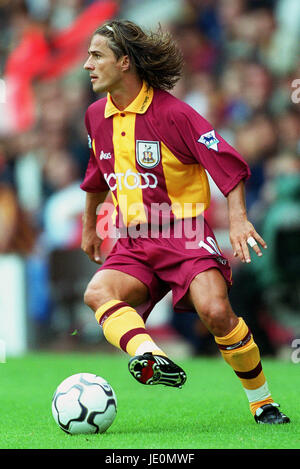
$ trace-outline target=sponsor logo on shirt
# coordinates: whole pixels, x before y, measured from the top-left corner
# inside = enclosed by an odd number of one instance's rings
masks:
[[[216,138],[214,129],[204,134],[202,134],[198,140],[198,142],[204,144],[208,149],[212,149],[216,151],[218,151],[218,146],[219,140]]]
[[[152,141],[136,140],[136,156],[138,164],[144,168],[150,169],[155,167],[159,164],[160,160],[160,150],[158,141]]]
[[[112,156],[110,152],[106,153],[102,151],[104,150],[101,150],[101,152],[99,156],[100,161],[101,160],[104,159],[108,160],[106,159],[111,159]]]
[[[118,188],[120,191],[124,188],[131,190],[138,189],[146,189],[148,188],[153,189],[157,187],[158,181],[156,175],[151,173],[138,173],[129,169],[124,173],[104,173],[104,177],[111,191],[113,191]]]

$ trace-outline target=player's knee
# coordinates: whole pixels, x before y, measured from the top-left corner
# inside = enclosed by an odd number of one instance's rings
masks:
[[[234,326],[233,324],[235,319],[235,316],[231,309],[229,302],[222,298],[213,298],[206,301],[202,302],[201,307],[199,314],[201,318],[213,335],[218,336],[223,336],[227,334],[231,331]]]
[[[88,285],[84,294],[84,303],[94,311],[96,311],[98,308],[111,299],[111,297],[108,292],[106,288],[100,284],[95,285],[95,282],[91,281]]]

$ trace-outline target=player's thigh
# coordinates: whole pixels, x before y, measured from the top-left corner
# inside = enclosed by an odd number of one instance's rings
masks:
[[[97,272],[93,277],[87,287],[84,298],[86,304],[94,310],[112,299],[117,300],[124,301],[134,307],[139,305],[147,301],[149,294],[147,286],[138,279],[131,275],[114,269],[104,269]]]
[[[204,323],[213,334],[219,336],[223,336],[229,333],[234,328],[238,321],[236,316],[232,309],[229,301],[227,284],[221,272],[216,268],[211,268],[197,275],[193,280],[190,285],[188,293],[188,298],[195,308],[199,316]]]

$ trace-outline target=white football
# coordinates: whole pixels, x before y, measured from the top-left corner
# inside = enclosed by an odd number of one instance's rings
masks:
[[[114,391],[108,382],[103,378],[94,374],[88,373],[78,373],[67,378],[59,385],[54,393],[52,401],[52,412],[54,419],[60,428],[67,433],[72,434],[78,434],[103,433],[110,427],[116,417],[117,407],[117,399]]]

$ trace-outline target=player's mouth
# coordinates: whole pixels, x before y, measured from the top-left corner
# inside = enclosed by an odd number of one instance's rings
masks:
[[[98,77],[95,75],[90,75],[90,78],[92,83],[97,80]]]

